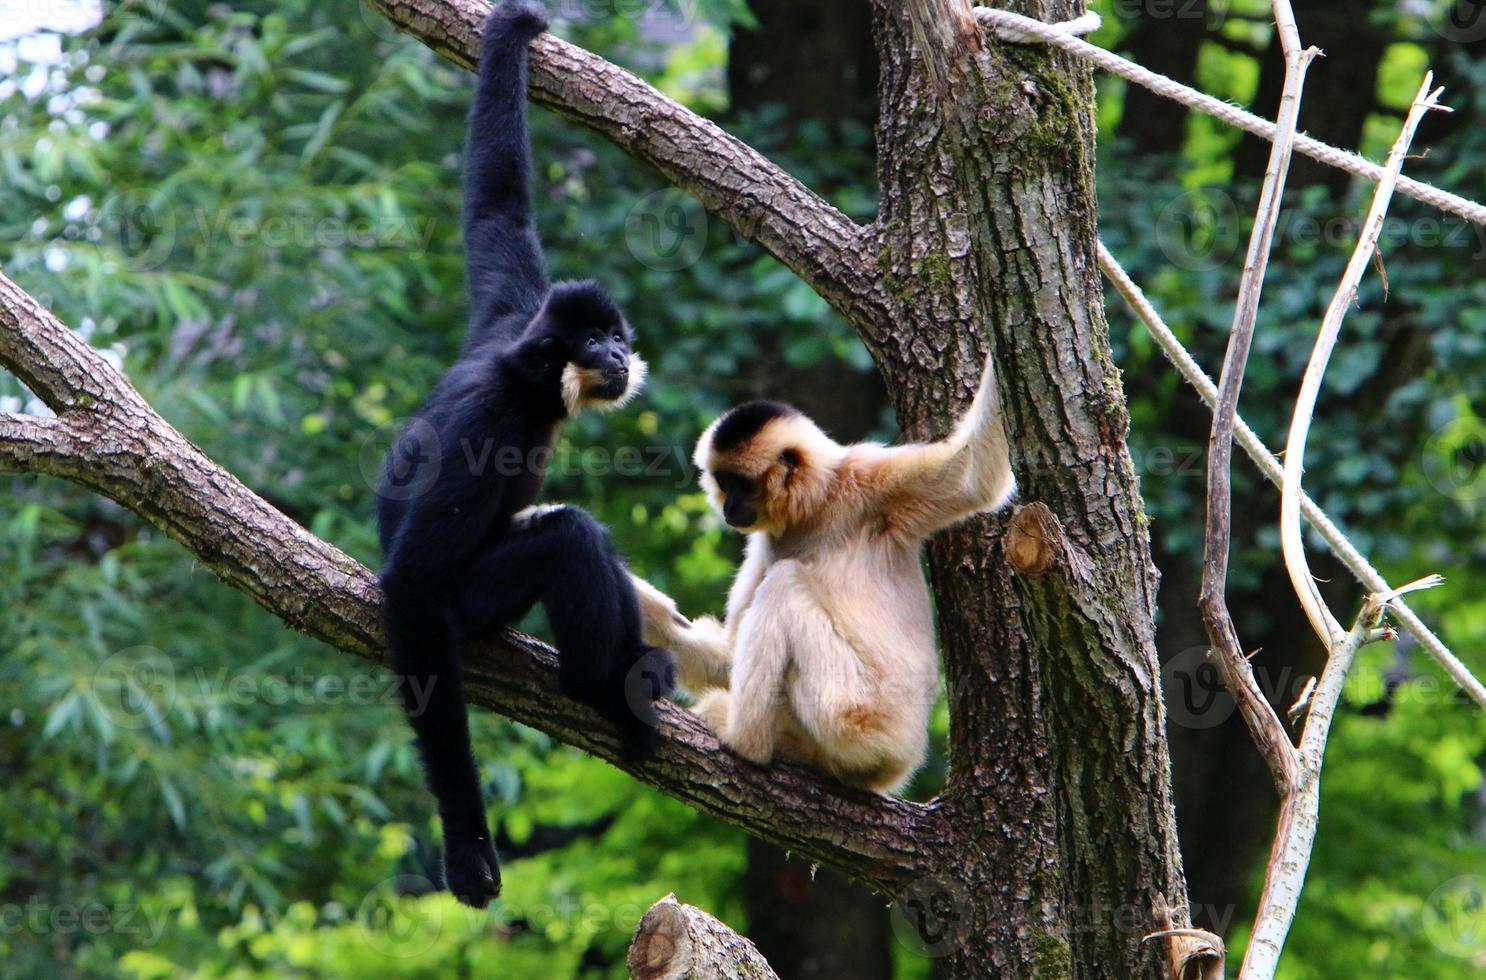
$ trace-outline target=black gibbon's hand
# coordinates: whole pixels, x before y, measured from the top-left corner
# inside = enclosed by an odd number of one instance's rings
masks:
[[[547,29],[548,23],[543,5],[533,0],[508,0],[495,5],[487,19],[486,32],[498,24],[507,24],[534,37]]]

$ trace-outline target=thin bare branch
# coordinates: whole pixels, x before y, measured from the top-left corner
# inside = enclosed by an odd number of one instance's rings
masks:
[[[1239,980],[1268,980],[1274,976],[1283,946],[1297,907],[1313,847],[1318,823],[1320,771],[1325,742],[1347,671],[1361,646],[1370,640],[1381,608],[1375,597],[1369,597],[1350,632],[1344,632],[1329,653],[1328,663],[1314,691],[1301,756],[1300,777],[1283,801],[1253,931],[1239,974]]]
[[[1307,563],[1300,526],[1299,492],[1306,444],[1320,386],[1346,314],[1356,298],[1361,279],[1377,251],[1377,244],[1396,182],[1419,124],[1428,112],[1441,108],[1437,102],[1444,89],[1431,90],[1433,73],[1427,73],[1388,157],[1384,175],[1375,188],[1372,202],[1356,246],[1322,322],[1295,405],[1285,451],[1280,524],[1281,540],[1286,570],[1314,631],[1329,648],[1338,644],[1345,633],[1324,602]]]
[[[380,664],[385,646],[379,619],[380,592],[372,571],[295,523],[199,451],[154,411],[107,361],[5,276],[0,273],[0,362],[65,411],[54,419],[0,415],[0,471],[55,475],[103,494],[156,524],[224,580],[296,629],[349,653]],[[721,750],[715,736],[688,712],[671,705],[662,706],[664,740],[658,759],[635,767],[621,762],[610,726],[589,709],[562,694],[551,649],[515,632],[469,651],[465,681],[470,700],[595,754],[679,799],[874,887],[890,889],[930,866],[947,833],[938,809],[847,789],[800,767],[757,767]]]
[[[1210,408],[1216,404],[1217,387],[1190,355],[1138,286],[1101,242],[1098,255],[1101,269],[1150,333],[1162,351]],[[1328,544],[1340,560],[1367,590],[1386,593],[1391,590],[1387,581],[1320,507],[1302,490],[1300,494],[1300,512]],[[1399,599],[1390,604],[1396,619],[1467,694],[1479,705],[1486,708],[1486,688],[1453,652]],[[1239,415],[1235,415],[1235,439],[1267,479],[1278,488],[1283,482],[1283,465]]]
[[[1231,455],[1236,411],[1291,156],[1306,70],[1317,49],[1302,49],[1289,0],[1274,0],[1273,7],[1286,67],[1278,118],[1279,134],[1272,145],[1251,235],[1220,379],[1208,446],[1207,479],[1207,512],[1202,583],[1199,606],[1216,662],[1269,766],[1281,795],[1293,784],[1298,766],[1294,748],[1277,714],[1259,690],[1226,603],[1226,580],[1231,544]]]

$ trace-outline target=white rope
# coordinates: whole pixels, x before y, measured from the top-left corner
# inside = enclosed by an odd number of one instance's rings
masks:
[[[1034,39],[1087,59],[1102,68],[1174,101],[1217,118],[1237,128],[1269,141],[1276,137],[1276,127],[1274,123],[1216,98],[1181,84],[1074,36],[1061,24],[1050,25],[1015,13],[986,7],[975,7],[977,22],[1007,40],[1022,44]],[[1396,185],[1399,192],[1475,223],[1486,225],[1486,206],[1408,177],[1401,177]],[[1359,155],[1339,149],[1299,133],[1295,138],[1295,150],[1318,161],[1375,182],[1383,178],[1385,168]],[[1081,18],[1066,26],[1083,26],[1086,22]]]
[[[1155,340],[1162,351],[1210,408],[1217,403],[1217,387],[1187,351],[1144,294],[1101,241],[1098,246],[1098,265]],[[1302,516],[1313,526],[1360,583],[1375,593],[1392,592],[1386,580],[1357,549],[1308,494],[1301,490],[1300,503]],[[1467,694],[1480,705],[1486,706],[1486,688],[1400,598],[1390,604],[1400,623]],[[1252,429],[1240,417],[1235,417],[1234,437],[1272,484],[1282,486],[1284,477],[1282,465]]]

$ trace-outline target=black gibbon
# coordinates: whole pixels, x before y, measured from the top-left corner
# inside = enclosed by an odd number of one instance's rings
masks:
[[[677,652],[681,685],[700,697],[693,709],[727,745],[750,760],[767,764],[776,753],[817,767],[848,783],[884,793],[898,792],[925,758],[928,718],[938,690],[938,665],[929,594],[920,563],[921,543],[931,534],[977,513],[995,511],[1015,490],[989,361],[973,402],[947,440],[890,447],[868,443],[840,446],[795,408],[769,400],[749,403],[727,412],[703,433],[694,456],[709,498],[729,525],[749,535],[745,557],[729,594],[724,624],[708,616],[688,622],[665,594],[636,578],[648,639]]]
[[[477,90],[468,120],[465,219],[470,322],[462,353],[388,454],[378,491],[384,613],[393,667],[403,680],[404,701],[442,822],[446,886],[462,901],[480,908],[499,892],[501,881],[469,738],[460,652],[465,642],[513,623],[539,602],[544,606],[560,657],[560,678],[565,692],[590,704],[618,728],[624,755],[635,760],[653,753],[656,741],[652,702],[670,692],[676,670],[668,652],[645,645],[632,581],[605,528],[578,507],[534,506],[558,426],[581,407],[622,405],[644,380],[644,363],[631,352],[632,331],[613,301],[593,282],[548,283],[531,214],[526,116],[528,43],[547,26],[539,4],[508,1],[496,7],[485,24]]]

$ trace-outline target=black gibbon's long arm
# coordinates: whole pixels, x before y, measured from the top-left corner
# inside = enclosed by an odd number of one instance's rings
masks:
[[[443,823],[446,884],[461,901],[481,907],[500,890],[500,874],[470,743],[460,652],[465,643],[514,623],[538,602],[544,606],[560,656],[560,676],[565,692],[590,704],[615,725],[626,756],[643,759],[656,745],[654,701],[670,692],[676,676],[671,654],[644,644],[634,587],[606,529],[578,507],[535,506],[559,423],[581,407],[622,405],[644,378],[643,362],[629,351],[634,335],[613,301],[592,282],[546,283],[530,218],[523,111],[528,41],[545,27],[540,5],[519,0],[498,5],[485,25],[485,46],[468,137],[471,292],[476,308],[464,350],[388,453],[377,495],[385,626],[407,713]]]
[[[542,252],[534,223],[530,199],[530,155],[527,119],[527,43],[546,27],[540,9],[516,9],[499,5],[495,16],[505,17],[509,29],[484,32],[477,91],[469,114],[465,180],[466,192],[464,214],[467,278],[471,293],[469,342],[476,340],[499,326],[508,341],[521,324],[505,318],[511,313],[533,314],[549,289]]]

